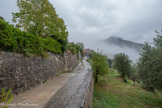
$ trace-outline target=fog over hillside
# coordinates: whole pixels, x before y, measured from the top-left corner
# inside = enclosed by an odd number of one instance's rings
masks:
[[[97,41],[93,43],[91,43],[91,46],[89,43],[89,48],[93,49],[97,51],[99,49],[100,52],[102,49],[102,53],[110,57],[111,59],[115,54],[119,53],[123,53],[127,54],[134,63],[139,59],[141,51],[143,44],[137,43],[130,41],[125,40],[118,37],[111,37],[105,40],[99,41]]]
[[[102,42],[104,42],[108,44],[109,45],[114,45],[118,46],[122,48],[125,47],[136,50],[137,51],[140,53],[141,53],[143,45],[143,44],[130,41],[122,39],[121,37],[116,36],[112,36],[107,39]]]

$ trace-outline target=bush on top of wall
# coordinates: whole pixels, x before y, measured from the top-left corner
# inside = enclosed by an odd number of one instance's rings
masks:
[[[11,25],[7,22],[6,22],[2,19],[0,19],[0,50],[12,52],[14,52],[26,54],[43,55],[43,53],[47,51],[50,52],[60,54],[62,53],[61,48],[61,44],[57,42],[57,41],[53,39],[48,37],[49,38],[44,38],[36,36],[27,32],[22,32],[20,29],[16,28],[12,25]]]
[[[62,45],[60,44],[55,40],[49,37],[46,38],[40,38],[43,44],[43,46],[44,50],[50,52],[55,53],[62,54],[62,49],[61,51]]]

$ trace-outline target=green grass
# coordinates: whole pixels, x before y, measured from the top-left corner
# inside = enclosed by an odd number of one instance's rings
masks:
[[[94,89],[93,108],[162,108],[162,96],[161,98],[159,94],[152,93],[145,90],[140,87],[140,84],[137,84],[133,85],[133,81],[132,81],[128,79],[128,83],[124,83],[124,82],[117,71],[112,71],[114,72],[110,72],[108,75],[99,78],[99,82],[96,84],[95,85]]]

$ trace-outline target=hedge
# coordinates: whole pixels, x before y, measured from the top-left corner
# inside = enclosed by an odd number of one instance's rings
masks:
[[[6,22],[2,19],[0,19],[0,50],[6,51],[13,52],[21,53],[29,55],[30,54],[39,55],[43,55],[43,53],[48,51],[49,52],[60,54],[62,53],[61,46],[61,44],[57,42],[57,41],[53,39],[48,37],[46,38],[39,37],[27,32],[22,32],[20,29],[16,28],[12,25],[11,25],[7,22]]]

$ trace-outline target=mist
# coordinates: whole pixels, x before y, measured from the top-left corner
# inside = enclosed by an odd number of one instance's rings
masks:
[[[122,53],[124,53],[129,56],[130,60],[134,63],[136,63],[140,57],[140,53],[136,50],[132,48],[124,47],[120,47],[116,45],[110,45],[101,41],[94,41],[96,42],[92,42],[88,44],[85,45],[89,47],[85,47],[88,48],[95,50],[97,53],[98,51],[103,53],[104,55],[109,56],[107,57],[111,59],[113,58],[115,54]]]

